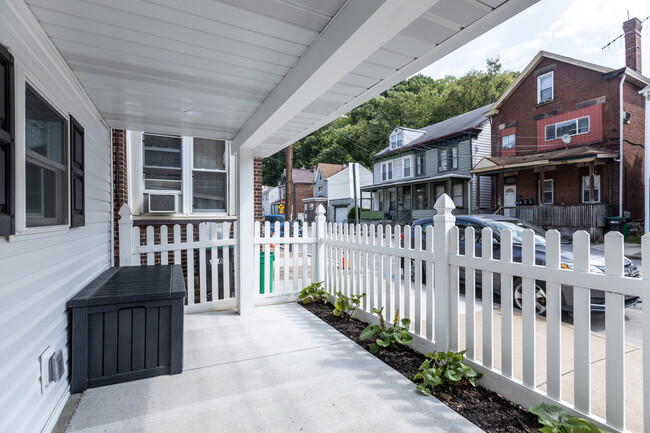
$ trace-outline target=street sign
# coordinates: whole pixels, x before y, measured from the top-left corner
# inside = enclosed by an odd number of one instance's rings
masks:
[[[280,204],[278,208],[281,215],[282,214],[284,213],[284,208],[286,207],[282,204]]]

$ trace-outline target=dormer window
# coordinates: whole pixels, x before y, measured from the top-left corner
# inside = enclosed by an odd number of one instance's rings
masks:
[[[552,100],[554,98],[553,79],[553,71],[548,73],[544,74],[537,77],[537,104]]]
[[[403,131],[398,129],[393,132],[390,136],[390,149],[393,150],[399,148],[403,146]]]

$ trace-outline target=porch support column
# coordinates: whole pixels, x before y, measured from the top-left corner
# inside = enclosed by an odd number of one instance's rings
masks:
[[[236,197],[237,209],[236,207],[238,227],[237,242],[237,310],[240,315],[252,314],[254,310],[255,272],[251,272],[249,264],[254,262],[254,229],[254,159],[251,149],[240,149],[237,153],[237,171],[236,176],[237,180]]]
[[[538,199],[539,201],[538,205],[543,206],[544,206],[544,167],[540,167],[539,172],[539,195]]]
[[[594,161],[589,162],[589,196],[590,198],[589,203],[592,204],[594,203]]]

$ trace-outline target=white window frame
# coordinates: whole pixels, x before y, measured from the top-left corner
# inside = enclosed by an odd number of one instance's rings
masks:
[[[225,140],[213,139],[208,139],[215,141],[224,141],[224,170],[216,169],[194,169],[194,147],[193,142],[194,138],[203,138],[201,137],[182,137],[190,142],[188,145],[190,153],[189,164],[191,168],[189,173],[191,177],[190,186],[189,205],[192,214],[203,215],[211,213],[224,214],[228,213],[229,197],[229,184],[230,180],[229,171],[229,159],[230,151],[229,142]],[[194,188],[193,176],[194,172],[217,173],[225,173],[226,177],[225,188],[225,195],[224,202],[226,205],[226,209],[217,209],[195,210],[193,206]],[[182,163],[183,174],[185,170],[185,165]],[[183,139],[182,146],[186,143]]]
[[[544,179],[543,183],[542,184],[542,195],[541,200],[543,204],[554,204],[554,180],[552,179]],[[548,203],[545,198],[546,190],[546,185],[547,183],[551,185],[550,194],[551,192],[551,199]]]
[[[403,158],[402,162],[403,172],[403,178],[412,177],[412,163],[411,165],[412,160],[411,156],[408,156]],[[407,162],[408,164],[408,175],[406,171],[407,169]]]
[[[602,192],[601,177],[599,174],[594,174],[594,195],[596,195],[596,191],[598,191],[597,195],[599,200],[594,200],[593,203],[602,203],[602,195],[601,197]],[[581,192],[580,190],[581,198],[581,202],[586,204],[591,203],[591,200],[584,201],[585,193],[589,193],[589,181],[588,183],[589,176],[581,176]],[[585,185],[584,179],[587,179],[587,185]],[[597,185],[596,179],[598,179],[598,187]]]
[[[537,77],[537,103],[539,104],[541,103],[550,101],[554,99],[554,75],[553,71],[549,72],[541,75]],[[551,95],[550,99],[542,100],[541,95],[542,90],[541,86],[541,82],[543,78],[550,76],[551,78]]]
[[[502,149],[505,150],[515,148],[516,144],[516,134],[512,133],[514,134],[509,134],[502,137]]]
[[[399,129],[396,129],[398,130],[393,131],[389,137],[389,142],[391,151],[392,150],[397,149],[402,147],[404,143],[403,131]]]
[[[201,210],[193,211],[193,184],[192,180],[193,162],[193,137],[181,136],[182,177],[181,196],[176,213],[166,214],[152,214],[144,212],[144,195],[152,191],[144,189],[143,165],[144,161],[144,148],[143,144],[144,132],[128,130],[126,139],[128,168],[127,172],[128,194],[128,203],[132,207],[135,218],[156,219],[213,218],[220,218],[234,215],[235,206],[234,199],[234,183],[232,179],[235,175],[231,152],[231,141],[214,138],[209,139],[225,141],[226,193],[226,210],[217,211],[207,210]],[[284,198],[284,186],[279,188],[280,199]],[[165,191],[153,190],[153,193],[170,193]],[[171,135],[165,134],[148,133],[152,135]]]
[[[562,125],[572,123],[570,122],[575,122],[576,128],[576,134],[567,134],[570,136],[575,136],[580,135],[587,134],[591,132],[591,123],[590,116],[586,115],[564,121],[559,122],[545,125],[544,130],[544,137],[545,141],[551,141],[562,138],[557,133],[558,125]],[[579,121],[585,118],[588,120],[587,130],[583,132],[579,132]],[[553,127],[554,131],[554,138],[547,138],[547,127]]]

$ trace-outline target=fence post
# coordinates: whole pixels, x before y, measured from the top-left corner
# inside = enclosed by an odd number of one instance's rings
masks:
[[[316,211],[316,233],[314,233],[314,248],[312,252],[312,282],[314,283],[324,281],[325,277],[325,246],[321,239],[325,239],[326,231],[326,223],[325,210],[323,206],[319,205]]]
[[[434,206],[437,212],[433,218],[434,222],[434,246],[434,288],[435,310],[435,346],[437,351],[448,351],[450,346],[450,319],[449,315],[450,307],[450,294],[451,290],[450,283],[449,252],[449,238],[451,229],[455,224],[455,217],[451,212],[456,207],[452,199],[444,193],[436,202]],[[426,302],[433,302],[430,298]],[[429,244],[426,249],[430,249]]]
[[[132,211],[128,204],[124,204],[119,211],[120,218],[118,226],[119,228],[119,266],[131,266],[131,260],[133,244],[132,234],[133,222]]]

